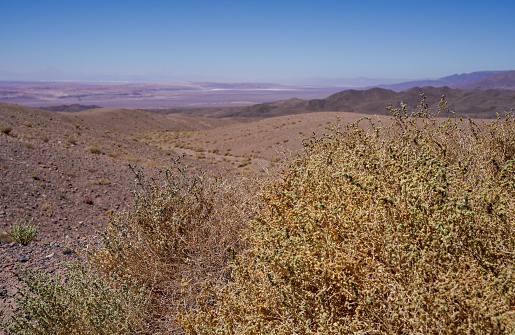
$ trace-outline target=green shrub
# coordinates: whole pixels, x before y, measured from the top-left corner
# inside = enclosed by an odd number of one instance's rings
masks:
[[[27,245],[37,236],[38,232],[38,225],[29,224],[25,223],[25,224],[20,223],[18,219],[14,224],[10,231],[8,232],[11,237],[15,240],[15,242],[23,245]]]
[[[16,299],[24,313],[11,318],[0,325],[9,334],[32,334],[36,335],[61,334],[142,334],[149,328],[144,316],[147,306],[147,300],[145,286],[141,286],[138,282],[128,276],[120,277],[113,275],[107,277],[103,276],[75,263],[67,264],[68,270],[65,275],[50,276],[28,270],[23,274],[19,276],[20,281],[24,284]]]
[[[393,110],[393,124],[373,123],[363,130],[362,121],[306,143],[305,154],[292,162],[281,179],[270,184],[262,199],[263,203],[248,239],[251,247],[237,256],[233,264],[232,281],[227,287],[208,285],[199,298],[200,308],[179,314],[178,320],[189,334],[330,334],[375,333],[404,334],[513,333],[515,329],[515,122],[512,114],[481,126],[472,121],[453,118],[437,119],[435,114],[428,111],[423,100],[418,113],[406,117],[406,108]]]

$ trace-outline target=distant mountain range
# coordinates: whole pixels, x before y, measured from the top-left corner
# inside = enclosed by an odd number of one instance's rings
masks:
[[[495,88],[502,89],[515,89],[515,71],[482,71],[465,74],[456,74],[434,80],[427,80],[411,81],[393,84],[386,84],[367,87],[367,89],[375,87],[388,89],[399,92],[414,87],[424,87],[428,86],[437,87],[442,87],[447,86],[452,88],[469,89],[491,89]]]
[[[478,118],[497,118],[497,113],[502,116],[506,112],[515,107],[515,90],[487,89],[466,90],[447,87],[428,87],[412,87],[406,90],[399,92],[382,88],[374,88],[366,90],[346,90],[332,95],[324,99],[314,99],[310,100],[292,99],[249,106],[236,111],[234,110],[220,111],[215,117],[252,117],[263,118],[294,114],[317,112],[352,112],[368,114],[388,115],[389,113],[386,108],[390,103],[395,108],[400,107],[401,102],[407,104],[410,112],[416,110],[421,100],[420,94],[425,94],[430,107],[434,111],[442,96],[449,102],[448,107],[459,116]],[[477,85],[481,79],[465,85]],[[486,80],[485,85],[495,81]],[[441,116],[451,116],[445,113]]]
[[[207,82],[128,84],[111,84],[51,83],[43,85],[39,83],[21,85],[0,82],[0,100],[14,103],[50,106],[55,101],[61,106],[53,106],[57,110],[77,111],[84,107],[77,105],[62,105],[66,103],[103,106],[154,108],[171,107],[170,112],[202,115],[214,117],[241,117],[262,118],[294,114],[329,111],[334,112],[353,112],[371,114],[387,114],[386,108],[390,103],[395,107],[399,107],[401,101],[408,104],[411,109],[415,109],[419,103],[421,93],[426,94],[428,102],[433,108],[444,94],[451,109],[461,116],[469,116],[475,118],[492,118],[515,107],[515,71],[483,71],[466,74],[457,74],[434,80],[410,81],[402,83],[380,85],[366,89],[360,88],[339,91],[343,88],[335,86],[322,89],[317,86],[290,86],[271,83],[233,83]],[[192,110],[192,108],[207,107],[216,107],[208,111]]]

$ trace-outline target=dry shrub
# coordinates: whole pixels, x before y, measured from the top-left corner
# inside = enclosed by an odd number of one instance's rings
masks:
[[[72,135],[71,135],[66,139],[66,143],[70,145],[76,145],[78,141],[77,138]],[[91,153],[93,153],[92,151]]]
[[[12,334],[170,334],[183,333],[174,321],[177,308],[188,309],[196,308],[196,299],[201,291],[202,283],[207,280],[217,286],[222,286],[228,282],[230,270],[228,264],[236,253],[242,251],[247,244],[240,234],[247,226],[253,207],[246,195],[254,193],[253,183],[235,180],[229,184],[226,180],[210,177],[202,173],[192,174],[184,167],[163,171],[163,183],[148,178],[136,171],[136,189],[132,211],[110,212],[109,225],[102,237],[102,244],[95,249],[78,251],[81,261],[71,265],[65,277],[52,277],[39,273],[28,272],[21,279],[24,287],[18,301],[22,309],[15,317],[0,323],[0,327]]]
[[[207,285],[199,298],[199,309],[182,311],[178,319],[184,330],[191,334],[330,334],[371,333],[410,334],[513,333],[515,329],[515,240],[514,220],[515,208],[515,122],[512,114],[479,127],[474,121],[455,118],[437,119],[423,101],[416,113],[406,117],[406,107],[393,110],[393,124],[371,123],[367,130],[359,126],[364,120],[307,142],[305,154],[292,161],[280,180],[271,183],[262,198],[262,205],[248,240],[251,247],[234,259],[231,284],[225,286]]]
[[[11,132],[13,128],[10,126],[1,126],[0,128],[0,132],[5,133],[3,134],[9,135]]]
[[[148,301],[145,287],[128,276],[118,277],[114,274],[107,276],[100,275],[86,266],[82,266],[76,262],[66,265],[68,271],[53,276],[28,270],[18,275],[20,280],[24,285],[20,288],[21,292],[16,298],[23,311],[5,322],[0,322],[0,329],[4,329],[9,334],[32,335],[63,334],[144,334],[148,329],[144,314],[148,305]]]
[[[84,150],[86,153],[97,154],[105,154],[105,152],[99,147],[95,145],[89,145],[91,146],[87,146]]]
[[[228,263],[236,251],[241,251],[245,244],[239,234],[246,226],[251,209],[246,197],[248,190],[244,183],[235,181],[229,185],[224,179],[210,177],[202,173],[192,174],[183,167],[179,167],[176,171],[164,170],[164,183],[158,183],[136,171],[137,187],[133,208],[130,212],[120,212],[112,216],[107,231],[103,237],[103,247],[90,256],[89,260],[94,268],[104,273],[130,277],[147,286],[151,301],[148,316],[152,322],[151,333],[174,333],[179,331],[174,319],[178,304],[188,309],[196,305],[196,298],[201,290],[201,283],[206,280],[221,286],[228,282],[230,270]]]

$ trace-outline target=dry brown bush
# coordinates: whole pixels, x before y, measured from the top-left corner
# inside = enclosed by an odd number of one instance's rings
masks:
[[[78,250],[82,262],[71,266],[69,276],[72,280],[64,281],[39,274],[28,273],[22,280],[25,285],[22,296],[17,300],[24,312],[0,325],[11,334],[171,334],[184,333],[175,322],[177,308],[189,310],[197,307],[196,300],[205,281],[221,287],[230,280],[230,262],[236,254],[246,248],[245,237],[242,233],[253,215],[253,201],[258,183],[234,179],[229,183],[224,179],[212,177],[202,173],[193,173],[184,167],[163,171],[163,182],[148,178],[136,171],[135,198],[132,211],[114,213],[110,211],[109,227],[102,236],[102,245],[94,250]]]
[[[84,150],[85,152],[93,154],[102,154],[106,153],[99,147],[95,145],[89,145],[91,146],[87,146]]]
[[[515,122],[512,114],[481,126],[472,121],[453,118],[438,120],[423,101],[418,112],[408,118],[405,107],[394,111],[394,124],[371,124],[368,130],[360,128],[357,123],[306,143],[306,153],[291,163],[281,179],[270,184],[262,199],[262,206],[248,238],[251,247],[234,259],[231,284],[225,286],[207,285],[199,298],[200,307],[195,310],[184,310],[178,319],[189,334],[414,334],[492,334],[515,332]]]
[[[10,126],[1,126],[0,128],[0,132],[5,133],[3,134],[9,135],[11,132],[13,128]]]
[[[171,333],[179,331],[174,319],[178,305],[189,309],[196,305],[196,298],[201,290],[201,284],[207,280],[221,286],[228,283],[230,270],[228,264],[234,253],[243,250],[246,244],[241,235],[252,215],[252,201],[247,195],[256,193],[254,189],[250,191],[251,184],[235,180],[231,184],[220,178],[210,177],[202,173],[192,174],[183,167],[175,171],[169,170],[163,171],[164,183],[158,183],[146,178],[137,171],[137,189],[132,211],[114,214],[110,220],[109,227],[103,238],[103,247],[90,256],[89,260],[95,269],[107,274],[115,273],[120,276],[130,276],[149,288],[151,303],[148,313],[151,321],[150,333],[160,332]]]

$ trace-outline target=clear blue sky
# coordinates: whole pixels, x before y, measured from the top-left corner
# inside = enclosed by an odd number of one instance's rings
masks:
[[[515,70],[515,1],[451,1],[377,1],[365,0],[343,1],[262,0],[258,1],[132,0],[65,0],[2,1],[0,25],[0,71],[19,72],[39,71],[49,67],[72,73],[153,74],[165,73],[189,76],[199,75],[240,81],[275,80],[302,77],[369,77],[415,79],[440,77],[452,74],[488,70]]]

